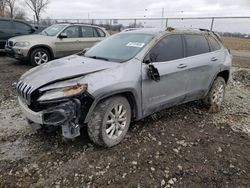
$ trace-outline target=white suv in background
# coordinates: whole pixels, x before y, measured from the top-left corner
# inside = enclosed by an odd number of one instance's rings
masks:
[[[105,38],[109,36],[108,32],[103,28],[97,26],[81,24],[56,24],[49,27],[44,30],[39,34],[22,36],[12,38],[7,41],[5,48],[6,53],[11,56],[19,60],[24,61],[28,61],[34,66],[36,66],[47,62],[53,59],[71,55],[80,51],[86,48],[90,48],[91,47]]]

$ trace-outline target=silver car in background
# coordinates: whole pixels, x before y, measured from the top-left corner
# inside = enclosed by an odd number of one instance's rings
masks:
[[[18,100],[22,110],[32,127],[47,128],[61,128],[63,137],[72,138],[80,136],[80,127],[86,125],[91,139],[96,144],[107,147],[111,147],[121,142],[128,130],[131,120],[139,120],[160,110],[176,105],[200,99],[207,105],[211,112],[219,111],[224,98],[226,85],[229,79],[232,57],[228,49],[224,47],[218,36],[212,32],[196,29],[171,29],[166,30],[150,29],[143,29],[123,32],[112,36],[99,43],[93,47],[80,53],[44,64],[25,73],[20,79],[17,85]]]
[[[28,61],[34,66],[42,64],[54,59],[59,58],[77,53],[86,48],[90,48],[91,47],[105,38],[109,36],[108,32],[103,28],[97,26],[81,24],[56,24],[49,27],[44,30],[39,34],[22,36],[11,38],[7,41],[5,48],[6,53],[11,56],[19,60],[24,61]]]

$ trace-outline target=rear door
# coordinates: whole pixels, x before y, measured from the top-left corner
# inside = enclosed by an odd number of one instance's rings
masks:
[[[214,68],[217,64],[213,62],[216,62],[217,60],[210,51],[210,49],[208,41],[204,35],[198,34],[185,34],[184,37],[185,44],[185,48],[186,64],[188,68],[187,91],[187,95],[185,100],[188,101],[198,99],[204,95],[205,94],[214,75]]]
[[[80,43],[81,49],[80,47],[79,51],[85,49],[85,48],[89,48],[101,41],[105,37],[105,33],[102,32],[99,28],[88,26],[81,26],[81,34]]]
[[[143,112],[144,116],[150,114],[163,108],[175,105],[183,101],[186,93],[186,88],[188,75],[188,71],[184,57],[183,44],[182,36],[177,34],[166,36],[166,37],[162,39],[153,47],[149,53],[151,58],[150,58],[153,66],[158,69],[160,76],[160,81],[157,82],[149,78],[148,73],[148,65],[142,63],[142,88],[143,108]]]
[[[10,38],[15,36],[15,30],[13,29],[13,25],[12,21],[8,20],[0,20],[0,49],[4,49],[4,47],[6,43],[6,41]]]
[[[65,33],[67,36],[67,38],[57,38],[55,43],[56,49],[56,55],[57,57],[61,57],[71,55],[80,51],[81,47],[80,40],[80,27],[78,26],[70,26],[65,29],[60,33]]]

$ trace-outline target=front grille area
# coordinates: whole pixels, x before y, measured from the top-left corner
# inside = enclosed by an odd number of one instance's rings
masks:
[[[17,89],[17,93],[20,98],[28,105],[32,104],[31,103],[31,94],[33,91],[33,87],[27,84],[22,81],[19,81],[16,88]]]

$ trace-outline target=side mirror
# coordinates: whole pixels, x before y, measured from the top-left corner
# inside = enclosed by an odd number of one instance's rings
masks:
[[[83,55],[91,48],[85,48],[85,49],[78,53],[78,55]]]
[[[82,52],[82,53],[86,53],[90,48],[85,48]]]
[[[153,80],[157,82],[160,81],[160,75],[158,69],[153,66],[155,65],[150,64],[152,65],[148,65],[148,76]]]
[[[61,33],[59,36],[60,39],[67,38],[67,34],[65,33]]]

